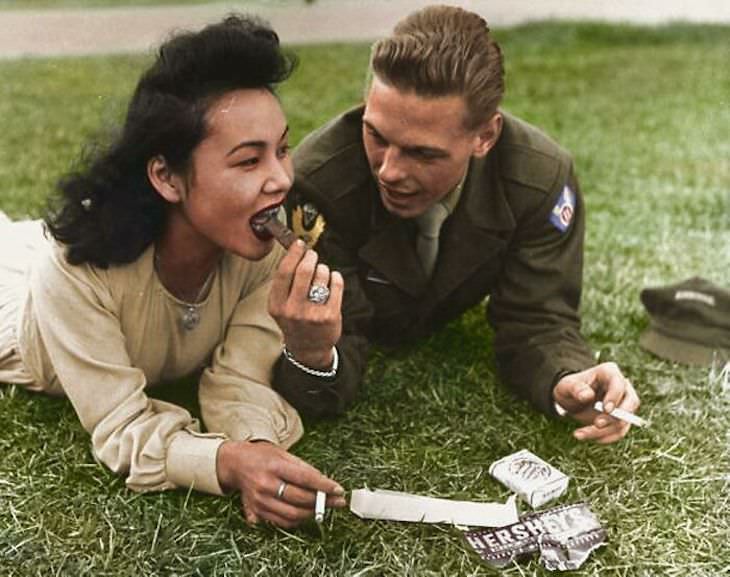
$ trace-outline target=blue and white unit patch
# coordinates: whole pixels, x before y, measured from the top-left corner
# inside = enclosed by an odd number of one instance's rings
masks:
[[[559,230],[564,233],[569,227],[574,217],[576,201],[576,195],[568,185],[565,185],[556,203],[551,212],[549,219],[552,224]]]

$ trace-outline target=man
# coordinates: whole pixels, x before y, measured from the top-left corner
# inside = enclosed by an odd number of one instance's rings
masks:
[[[343,334],[338,342],[339,374],[315,387],[298,388],[293,381],[279,389],[301,411],[318,414],[340,411],[354,397],[365,366],[368,342],[393,346],[429,333],[489,296],[487,316],[495,332],[494,346],[502,380],[546,414],[567,413],[581,423],[574,437],[608,444],[625,436],[630,425],[593,410],[594,401],[601,400],[609,413],[616,406],[634,412],[639,406],[638,394],[613,362],[594,366],[592,354],[578,331],[585,209],[569,155],[539,130],[498,109],[504,88],[501,52],[482,17],[456,7],[436,6],[417,11],[397,25],[392,36],[374,44],[365,104],[338,117],[308,137],[295,152],[295,185],[288,206],[290,224],[319,254],[322,260],[344,275]]]

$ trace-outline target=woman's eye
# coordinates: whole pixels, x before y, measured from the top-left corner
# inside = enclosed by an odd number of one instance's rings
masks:
[[[253,157],[249,158],[246,158],[236,164],[239,166],[246,167],[250,167],[255,166],[258,162],[259,161],[258,157]]]

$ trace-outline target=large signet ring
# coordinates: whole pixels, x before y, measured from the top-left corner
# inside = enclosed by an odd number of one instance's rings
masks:
[[[324,304],[327,302],[330,295],[330,289],[326,286],[316,284],[318,285],[312,285],[309,291],[308,296],[308,300],[313,303],[318,304]]]
[[[278,488],[276,492],[276,498],[280,500],[283,500],[283,496],[287,486],[287,482],[283,481],[282,481]]]

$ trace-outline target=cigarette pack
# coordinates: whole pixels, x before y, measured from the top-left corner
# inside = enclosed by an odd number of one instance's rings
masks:
[[[492,476],[516,493],[532,507],[536,508],[564,494],[570,479],[564,474],[529,451],[522,450],[505,457],[493,463],[490,467],[489,471]]]

